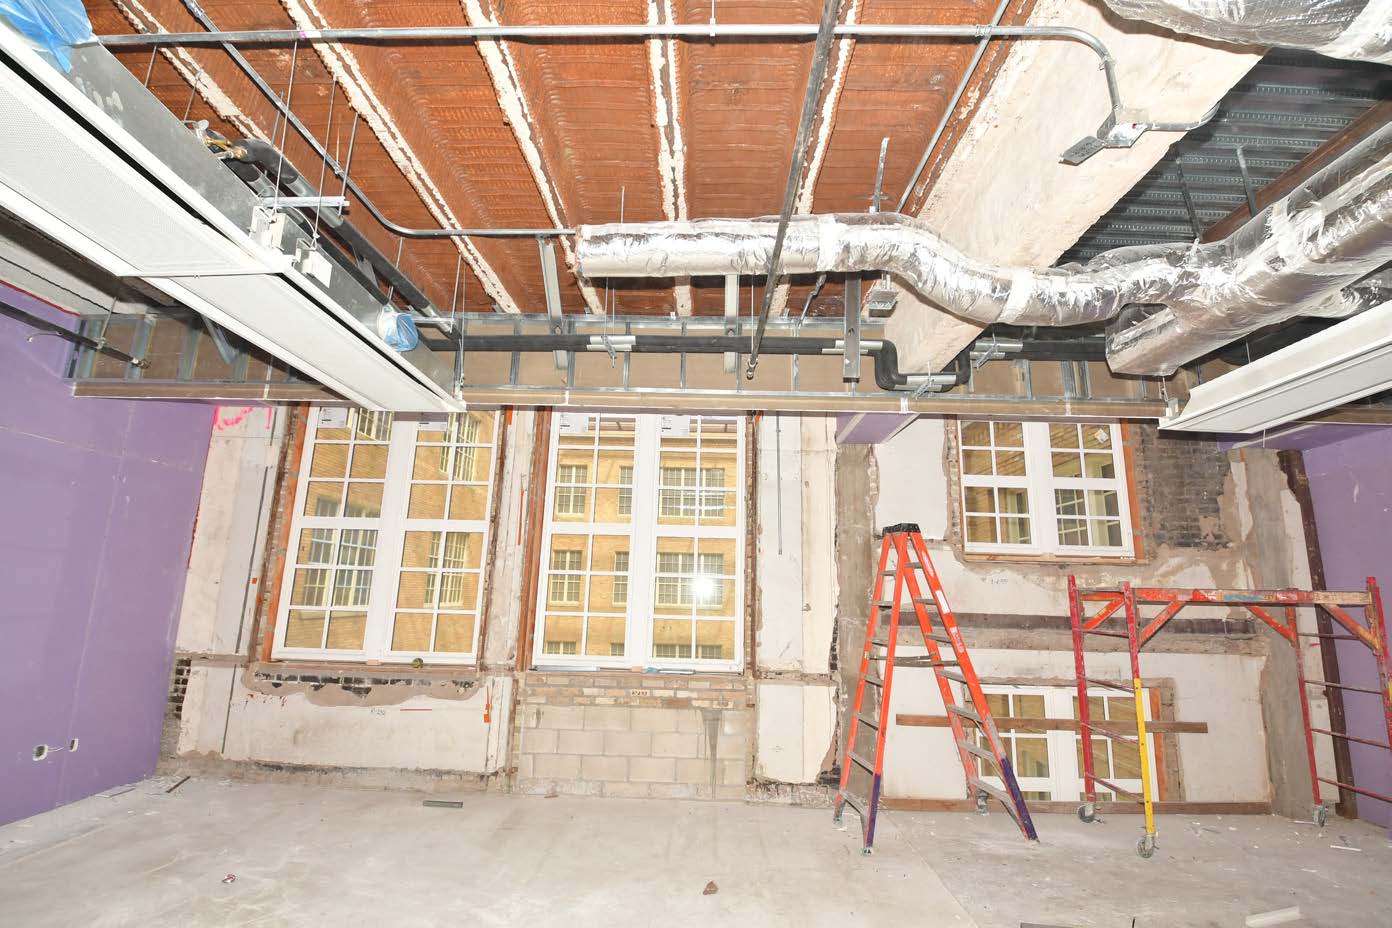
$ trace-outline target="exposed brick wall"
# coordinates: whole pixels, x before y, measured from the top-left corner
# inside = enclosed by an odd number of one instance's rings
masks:
[[[187,689],[191,666],[191,658],[176,658],[172,667],[166,716],[175,719],[181,718],[183,705]]]
[[[749,776],[753,726],[753,689],[744,676],[680,676],[661,674],[531,672],[519,676],[520,693],[514,741],[517,790],[533,793],[562,793],[627,797],[743,799]]]
[[[1229,456],[1214,440],[1160,434],[1156,425],[1134,423],[1130,426],[1135,446],[1135,480],[1147,545],[1212,550],[1228,546],[1232,542],[1222,524],[1220,502],[1230,470]]]

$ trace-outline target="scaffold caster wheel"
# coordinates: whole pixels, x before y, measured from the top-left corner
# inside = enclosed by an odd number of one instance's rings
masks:
[[[1317,827],[1322,828],[1326,826],[1328,819],[1328,808],[1322,804],[1314,807],[1313,814],[1313,820]]]
[[[1142,836],[1138,841],[1136,846],[1138,855],[1142,858],[1147,859],[1151,858],[1154,854],[1156,849],[1155,836],[1147,834]]]
[[[977,814],[984,815],[988,813],[987,805],[989,797],[987,793],[979,790],[976,795],[976,806],[975,810]]]
[[[1096,809],[1095,804],[1089,802],[1083,804],[1078,807],[1077,814],[1080,820],[1085,823],[1093,823],[1096,819]]]

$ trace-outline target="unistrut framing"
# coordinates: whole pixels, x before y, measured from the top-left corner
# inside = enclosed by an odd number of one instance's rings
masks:
[[[1083,821],[1094,821],[1098,785],[1143,804],[1145,832],[1136,846],[1141,857],[1151,857],[1155,848],[1154,802],[1138,652],[1184,607],[1191,604],[1243,606],[1295,648],[1302,721],[1311,780],[1315,822],[1323,827],[1329,815],[1320,790],[1322,783],[1392,804],[1391,796],[1320,775],[1316,761],[1315,734],[1392,750],[1392,665],[1389,661],[1388,636],[1379,588],[1374,577],[1368,577],[1364,591],[1244,590],[1136,587],[1124,582],[1115,588],[1080,588],[1074,575],[1069,577],[1070,620],[1074,649],[1086,801],[1078,810]],[[1382,703],[1387,732],[1386,743],[1312,725],[1308,696],[1310,686],[1378,696]],[[1302,638],[1360,642],[1373,653],[1381,684],[1378,688],[1307,679],[1299,643]],[[1095,732],[1139,745],[1142,791],[1140,796],[1094,775],[1092,736]],[[1126,639],[1132,675],[1131,685],[1086,676],[1084,640],[1089,634]],[[1088,685],[1133,692],[1136,703],[1136,734],[1134,738],[1090,721],[1087,697]],[[1347,634],[1299,631],[1296,619],[1297,607],[1313,607],[1325,610]],[[1145,621],[1138,612],[1141,605],[1162,605],[1161,612]],[[1125,632],[1101,628],[1109,619],[1124,616]],[[1350,608],[1362,609],[1366,623],[1361,623],[1346,611]],[[1100,603],[1098,611],[1089,617],[1087,603]],[[1273,609],[1284,609],[1284,622],[1273,615]]]

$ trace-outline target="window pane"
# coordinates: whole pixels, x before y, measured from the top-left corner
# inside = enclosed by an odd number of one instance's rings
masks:
[[[290,602],[294,605],[327,606],[330,570],[323,568],[295,569]]]
[[[434,574],[421,571],[403,571],[399,579],[396,605],[403,609],[434,609],[439,587]]]
[[[348,455],[350,446],[346,444],[332,444],[316,443],[311,461],[310,472],[310,477],[343,477],[346,473]]]
[[[1102,515],[1111,516],[1117,516],[1119,507],[1117,490],[1090,490],[1088,494],[1088,507],[1090,515],[1098,516]]]
[[[992,475],[992,455],[990,451],[964,450],[963,455],[963,472],[970,475]]]
[[[284,646],[290,648],[317,648],[321,647],[325,618],[325,613],[296,610],[291,610],[288,614]]]
[[[983,421],[963,421],[960,426],[961,441],[964,446],[990,447],[990,423]]]
[[[1023,451],[996,451],[995,456],[996,474],[1007,476],[1024,476],[1026,471],[1025,457]]]
[[[413,479],[422,480],[442,481],[449,479],[449,473],[448,448],[441,446],[418,446],[414,452]]]
[[[1061,545],[1082,547],[1089,544],[1089,538],[1086,520],[1059,519],[1058,524],[1059,541]]]
[[[1006,446],[1004,447],[1023,448],[1023,431],[1021,423],[997,422],[994,425],[994,440],[997,447]]]
[[[585,651],[587,655],[610,657],[611,656],[623,656],[626,631],[626,620],[621,617],[593,617],[589,619]]]
[[[447,488],[446,484],[436,484],[414,483],[411,488],[408,507],[408,519],[444,519],[445,513]]]
[[[991,487],[965,486],[964,491],[965,510],[970,513],[993,513],[995,509],[995,493]]]
[[[421,652],[430,650],[431,635],[434,618],[431,613],[405,612],[396,612],[391,649],[395,651]]]
[[[1100,425],[1084,425],[1082,429],[1083,447],[1087,449],[1103,449],[1110,450],[1112,446],[1112,434],[1110,426]]]
[[[1112,453],[1089,453],[1084,455],[1086,476],[1093,478],[1115,478],[1115,473],[1114,461]]]
[[[488,486],[456,485],[450,489],[449,518],[455,520],[485,521],[488,517],[487,506]]]
[[[999,512],[1026,515],[1029,511],[1028,491],[1022,488],[1001,487],[996,491],[999,502]]]
[[[299,563],[306,564],[332,564],[335,529],[313,529],[311,530],[302,530],[300,543],[296,558]]]
[[[543,654],[578,654],[584,619],[578,616],[547,614],[544,621],[543,638]]]
[[[1055,494],[1055,505],[1057,513],[1061,516],[1074,516],[1081,517],[1087,514],[1084,491],[1074,489],[1056,489]]]
[[[1003,543],[1026,545],[1031,543],[1030,526],[1029,519],[1021,517],[1005,517],[1000,520],[1001,539]]]
[[[442,653],[466,653],[474,650],[474,639],[475,615],[465,613],[441,613],[438,618],[436,629],[436,639],[434,643],[434,651]]]
[[[349,482],[343,516],[358,518],[380,518],[383,489],[383,483],[365,483]]]
[[[1082,477],[1082,465],[1079,455],[1075,453],[1061,453],[1055,452],[1051,454],[1053,474],[1058,477]]]
[[[340,501],[342,494],[342,484],[312,481],[308,484],[304,512],[308,516],[335,516],[339,515]]]
[[[1077,449],[1079,445],[1078,429],[1076,425],[1071,423],[1054,423],[1049,426],[1051,447],[1057,449]]]
[[[356,478],[385,479],[389,448],[385,445],[370,445],[358,444],[353,448],[351,476]]]
[[[969,542],[993,543],[997,541],[995,519],[991,517],[968,516],[967,521],[967,537]]]
[[[1037,694],[1019,694],[1014,697],[1015,703],[1015,714],[1020,717],[1033,718],[1046,718],[1044,696]]]
[[[1016,774],[1020,776],[1035,777],[1050,777],[1050,767],[1048,754],[1047,739],[1040,737],[1021,737],[1017,735],[1013,738],[1016,750]]]
[[[689,620],[667,619],[657,619],[653,626],[653,654],[654,658],[683,659],[692,657],[692,642],[693,622]]]
[[[325,647],[329,649],[354,650],[362,650],[366,625],[366,613],[336,611],[330,614],[327,641]]]
[[[735,656],[735,622],[705,621],[698,621],[696,625],[697,645],[696,658],[706,660],[719,660],[726,661],[733,660]]]

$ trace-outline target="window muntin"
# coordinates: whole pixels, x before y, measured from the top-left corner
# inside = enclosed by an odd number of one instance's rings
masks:
[[[552,658],[575,657],[575,664],[599,666],[645,666],[651,663],[733,669],[739,660],[740,591],[736,569],[740,563],[742,515],[735,492],[743,449],[740,419],[728,417],[625,416],[569,413],[558,415],[553,426],[551,487],[544,543],[548,557],[538,610],[536,653],[551,663],[566,663]]]
[[[287,566],[273,657],[460,663],[475,660],[493,474],[495,414],[471,413],[448,416],[397,416],[360,410],[320,409],[310,418],[292,534],[299,541]]]
[[[1048,554],[1126,556],[1133,554],[1119,427],[1108,423],[1025,423],[963,419],[959,424],[959,458],[964,542],[967,550]]]

